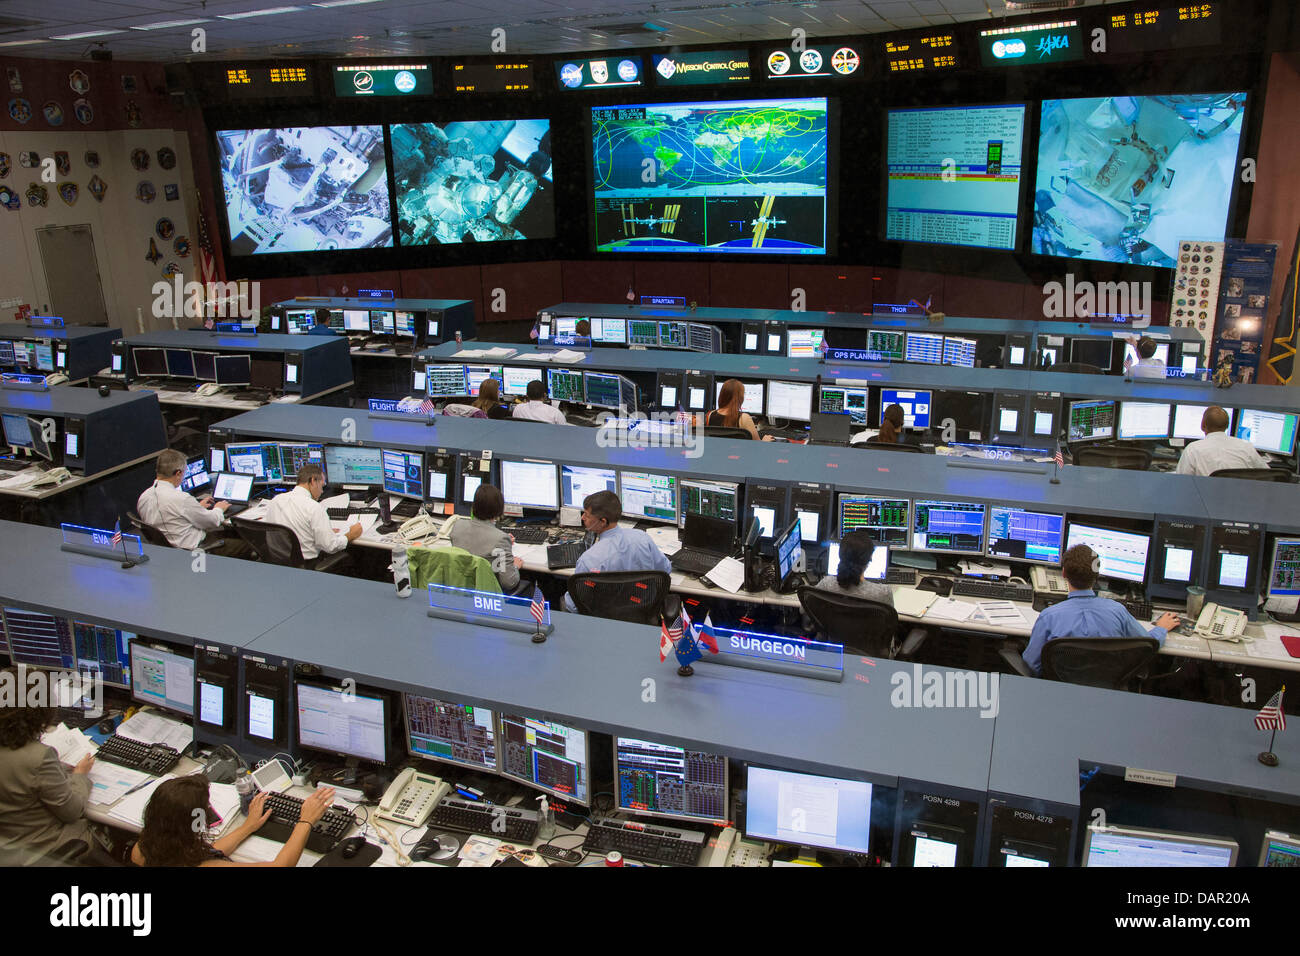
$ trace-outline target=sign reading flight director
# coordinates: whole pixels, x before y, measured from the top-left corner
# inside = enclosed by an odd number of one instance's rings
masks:
[[[717,51],[664,54],[654,54],[653,67],[657,77],[657,85],[666,86],[697,85],[738,81],[747,81],[751,78],[747,50],[723,50]]]
[[[1076,20],[1050,23],[1022,25],[981,31],[979,38],[981,61],[984,66],[1027,66],[1080,60],[1083,56],[1083,38]]]
[[[334,66],[333,70],[335,95],[341,97],[430,95],[434,92],[429,64],[376,64],[370,65],[349,63]]]

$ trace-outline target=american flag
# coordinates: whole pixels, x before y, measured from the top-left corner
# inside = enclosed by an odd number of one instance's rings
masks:
[[[1064,465],[1063,453],[1058,441],[1055,453],[1053,461],[1058,468]]]
[[[205,285],[216,280],[216,253],[208,227],[204,211],[202,194],[196,189],[197,229],[197,246],[199,253],[197,257],[200,268],[200,281]]]
[[[661,620],[661,639],[659,647],[661,664],[673,649],[675,642],[681,638],[689,624],[689,618],[682,609],[670,625],[666,620]]]
[[[690,425],[692,421],[692,415],[679,405],[676,415],[676,424],[686,427]]]
[[[534,593],[529,608],[531,614],[540,627],[544,621],[545,611],[544,599],[539,587],[535,585]]]
[[[120,517],[115,524],[114,534],[111,540],[112,544],[115,545],[121,544],[122,540],[122,534],[120,528]]]
[[[1259,730],[1285,730],[1286,724],[1285,715],[1282,709],[1282,700],[1285,689],[1285,685],[1276,692],[1256,715],[1254,719],[1255,725]]]
[[[635,294],[633,289],[630,285],[626,295],[627,301],[631,302],[635,300]]]
[[[420,403],[419,410],[420,412],[427,415],[432,414],[435,408],[435,404],[430,399],[426,398]]]

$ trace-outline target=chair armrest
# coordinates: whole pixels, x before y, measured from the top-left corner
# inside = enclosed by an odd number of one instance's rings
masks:
[[[903,642],[898,652],[898,657],[910,656],[918,650],[928,637],[930,633],[928,629],[921,627],[914,627],[909,632]]]
[[[1023,659],[1020,650],[1014,646],[1004,644],[998,648],[998,654],[1007,665],[1018,675],[1031,678],[1035,676]]]

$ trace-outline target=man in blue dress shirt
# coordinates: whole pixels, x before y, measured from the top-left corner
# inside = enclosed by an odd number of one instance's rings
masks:
[[[581,520],[586,530],[598,536],[596,542],[582,554],[575,566],[575,573],[595,572],[660,571],[671,574],[671,564],[647,533],[642,531],[618,527],[622,514],[621,501],[615,493],[605,489],[584,498]],[[576,607],[567,593],[563,602],[566,610],[574,612]]]
[[[1062,572],[1071,588],[1067,599],[1044,610],[1039,616],[1033,628],[1030,641],[1022,655],[1026,664],[1035,675],[1041,675],[1041,658],[1044,645],[1051,640],[1068,637],[1081,638],[1104,637],[1122,638],[1153,637],[1163,645],[1168,630],[1179,623],[1178,615],[1170,612],[1163,613],[1150,631],[1132,617],[1121,603],[1110,599],[1098,597],[1093,589],[1097,580],[1096,556],[1088,545],[1079,544],[1066,551],[1062,563]]]

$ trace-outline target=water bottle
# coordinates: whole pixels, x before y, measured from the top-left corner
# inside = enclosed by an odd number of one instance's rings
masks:
[[[556,828],[554,813],[546,796],[539,796],[539,815],[537,833],[537,837],[544,841],[549,839],[554,835]]]
[[[399,543],[394,548],[392,554],[392,564],[393,578],[397,596],[401,598],[408,598],[411,593],[411,585],[407,549],[405,543]]]
[[[248,816],[251,803],[257,792],[257,786],[250,773],[245,769],[241,769],[238,773],[235,780],[235,788],[238,794],[241,812]]]

